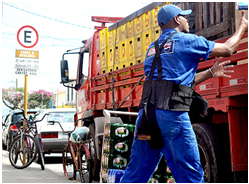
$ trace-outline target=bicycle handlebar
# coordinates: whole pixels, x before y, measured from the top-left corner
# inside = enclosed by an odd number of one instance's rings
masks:
[[[64,134],[65,133],[71,133],[75,130],[76,126],[73,127],[75,128],[71,131],[65,131],[61,125],[61,123],[57,121],[47,121],[49,122],[55,124],[53,123],[58,123],[61,128]],[[83,120],[83,118],[82,118],[80,119],[79,119],[76,121]]]
[[[65,131],[61,125],[61,123],[57,121],[48,121],[48,123],[53,123],[51,124],[58,123],[64,134],[65,133],[71,133],[75,130],[76,126],[73,127],[75,128],[71,131]]]
[[[46,114],[45,113],[41,120],[37,120],[32,122],[33,123],[35,123],[43,121],[43,120],[47,114],[48,115],[50,115],[50,113],[46,113]]]
[[[42,119],[34,121],[30,121],[25,117],[24,110],[16,106],[14,107],[22,111],[23,113],[23,115],[24,119],[22,117],[22,120],[26,120],[27,123],[29,124],[38,123],[36,122],[41,122],[45,117],[45,116],[51,114],[49,113],[44,114],[44,116],[43,115]]]

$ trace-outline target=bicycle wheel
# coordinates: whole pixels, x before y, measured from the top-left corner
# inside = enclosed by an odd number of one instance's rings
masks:
[[[35,135],[35,139],[38,155],[38,163],[42,164],[41,165],[41,169],[44,170],[45,168],[45,163],[44,159],[43,150],[41,148],[41,140],[40,135]]]
[[[92,181],[92,169],[93,163],[92,159],[90,155],[90,153],[86,145],[82,145],[81,148],[81,158],[78,159],[80,159],[81,167],[80,176],[81,182],[87,183],[91,183]]]
[[[68,145],[63,148],[62,158],[63,164],[64,175],[69,178],[68,179],[72,180],[76,179],[76,171],[72,155],[70,148],[70,145]]]
[[[24,134],[21,139],[21,135],[20,135],[14,139],[10,147],[9,154],[9,159],[12,166],[18,169],[22,169],[28,167],[34,160],[36,156],[37,150],[36,143],[35,145],[35,140],[32,136]]]

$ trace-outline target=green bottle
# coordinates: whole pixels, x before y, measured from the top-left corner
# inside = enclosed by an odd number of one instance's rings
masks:
[[[115,124],[111,124],[111,131],[110,135],[112,139],[120,139],[133,140],[134,134],[134,125],[129,124],[125,124],[113,123]]]
[[[132,141],[128,140],[119,140],[111,139],[110,142],[110,153],[113,154],[117,154],[126,155],[130,156],[131,148]]]
[[[172,176],[168,176],[167,179],[166,183],[176,183],[174,177]]]
[[[173,176],[169,167],[167,165],[166,174],[167,172],[166,183],[175,183],[175,180]]]
[[[120,155],[116,155],[110,154],[109,161],[109,168],[112,169],[125,169],[128,163],[128,159],[124,157],[123,157]]]

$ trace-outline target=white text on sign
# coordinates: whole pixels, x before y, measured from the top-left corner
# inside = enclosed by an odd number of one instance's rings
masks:
[[[39,57],[39,51],[35,51],[23,50],[16,50],[16,57],[23,58],[29,58],[38,59]]]

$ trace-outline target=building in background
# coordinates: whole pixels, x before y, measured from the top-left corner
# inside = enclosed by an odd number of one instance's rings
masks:
[[[75,86],[76,82],[76,80],[69,80],[72,81],[66,84],[67,85],[73,88],[70,88],[66,87],[65,90],[58,90],[53,92],[54,98],[56,102],[54,104],[55,107],[58,108],[75,108],[76,106],[76,92],[74,88],[73,87]]]
[[[76,89],[75,91],[74,87],[76,84],[76,79],[73,80],[75,81],[69,80],[72,81],[66,84],[68,85],[72,88],[66,88],[66,105],[68,106],[72,106],[74,109],[76,106]]]

